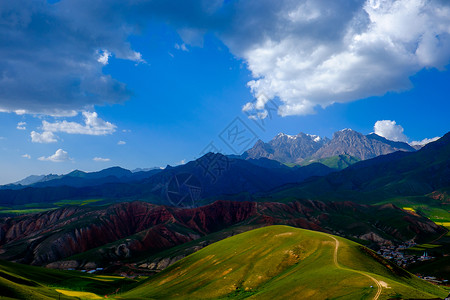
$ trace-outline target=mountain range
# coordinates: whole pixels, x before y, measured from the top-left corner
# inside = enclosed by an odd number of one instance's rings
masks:
[[[374,203],[395,198],[399,196],[417,196],[439,191],[450,187],[450,132],[437,141],[426,145],[416,152],[397,152],[356,163],[341,171],[332,173],[320,178],[274,192],[273,196],[282,198],[291,195],[302,198],[324,199],[338,201],[347,200],[366,203]]]
[[[415,151],[416,149],[403,142],[396,142],[388,140],[374,133],[367,135],[362,134],[350,129],[345,129],[334,133],[332,140],[314,135],[310,135],[302,133],[294,136],[281,133],[266,144],[260,140],[250,149],[241,156],[245,159],[255,159],[263,157],[279,161],[283,163],[303,163],[305,160],[310,162],[320,159],[333,157],[341,155],[348,155],[354,157],[358,160],[364,160],[391,153],[398,151]]]
[[[305,165],[318,162],[336,169],[341,169],[355,162],[398,151],[413,151],[417,150],[406,143],[391,141],[375,134],[364,135],[350,129],[345,129],[334,133],[332,140],[325,137],[301,133],[294,136],[281,133],[267,143],[258,140],[253,147],[245,152],[240,156],[229,156],[220,160],[226,159],[230,160],[240,158],[245,159],[259,166],[281,168],[282,166],[271,161],[275,161],[288,165],[299,164]],[[1,186],[0,189],[21,189],[27,187],[42,187],[61,186],[84,187],[98,185],[105,183],[116,183],[137,181],[148,178],[158,173],[163,168],[155,168],[137,169],[130,171],[116,166],[96,172],[85,172],[76,170],[64,175],[49,174],[45,175],[32,175],[13,183]],[[259,160],[263,157],[267,160]]]
[[[391,161],[404,156],[411,157],[403,168],[417,168],[413,158],[417,156],[420,164],[423,150],[428,151],[429,146],[417,151],[405,143],[390,141],[375,134],[363,135],[347,128],[335,133],[332,140],[304,134],[293,136],[280,134],[267,144],[259,141],[249,150],[240,157],[209,153],[198,159],[175,167],[168,166],[163,170],[158,168],[147,171],[132,172],[118,167],[114,167],[97,172],[88,173],[77,170],[65,175],[52,175],[46,176],[33,183],[30,177],[20,184],[2,186],[0,190],[0,206],[14,206],[34,203],[47,204],[49,208],[57,201],[75,199],[99,199],[109,201],[145,200],[154,203],[185,207],[192,207],[209,203],[217,199],[252,200],[254,195],[282,188],[286,185],[298,185],[315,177],[328,176],[318,180],[325,183],[316,184],[318,192],[305,193],[303,197],[317,197],[328,192],[333,193],[334,189],[329,187],[336,177],[345,182],[347,178],[351,178],[356,171],[366,165],[386,165],[386,170],[390,169]],[[416,194],[424,191],[433,192],[438,185],[435,184],[426,188],[422,185],[415,185]],[[350,190],[359,188],[358,182],[365,178],[360,171],[350,185]],[[404,189],[390,190],[389,195],[415,194]],[[283,163],[283,159],[290,162],[303,160],[303,166]],[[369,178],[379,183],[383,176],[376,175]],[[375,156],[377,160],[373,164],[370,158]],[[342,168],[347,168],[344,172],[335,172]],[[379,171],[368,171],[375,175]],[[428,180],[433,178],[433,174],[429,174]],[[386,178],[386,182],[391,182],[392,178]],[[348,168],[352,163],[356,168]],[[265,152],[257,152],[263,148]],[[306,191],[310,188],[301,188]],[[440,186],[445,186],[445,181]]]
[[[163,170],[156,170],[140,173],[132,173],[128,176],[123,177],[111,176],[112,172],[128,174],[126,169],[114,168],[95,173],[87,173],[75,172],[78,176],[73,176],[73,172],[60,178],[33,184],[29,186],[12,189],[8,188],[0,190],[0,205],[22,205],[28,203],[51,203],[65,199],[90,199],[97,198],[116,200],[147,200],[155,203],[186,207],[195,206],[197,201],[211,197],[227,194],[252,193],[268,191],[283,184],[300,182],[312,176],[322,176],[334,171],[321,164],[311,164],[307,166],[291,168],[279,163],[265,159],[249,160],[230,158],[221,154],[208,153],[201,158],[176,167],[167,167]],[[101,177],[102,173],[106,177]]]
[[[0,186],[0,189],[21,189],[27,187],[44,187],[61,186],[84,187],[103,184],[103,183],[128,182],[141,180],[152,176],[160,171],[160,168],[140,169],[132,171],[119,167],[112,167],[96,172],[87,172],[76,170],[64,175],[48,174],[50,175],[32,175],[14,183]]]

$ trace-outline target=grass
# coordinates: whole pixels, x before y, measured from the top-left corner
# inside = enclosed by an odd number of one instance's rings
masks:
[[[76,199],[74,200],[66,199],[55,202],[51,203],[29,203],[21,205],[16,205],[8,207],[4,206],[0,207],[0,215],[9,216],[26,215],[24,214],[38,213],[56,209],[61,207],[68,206],[78,206],[93,205],[104,204],[105,199]]]
[[[28,209],[5,209],[0,211],[0,214],[5,214],[10,215],[8,214],[21,215],[35,213],[37,213],[47,211],[56,208],[32,208]]]
[[[53,203],[54,205],[59,206],[65,206],[69,205],[82,206],[96,203],[97,202],[103,201],[103,199],[82,199],[80,200],[63,200],[56,202]]]
[[[75,297],[83,299],[101,299],[103,298],[93,293],[87,292],[72,291],[68,290],[56,289],[55,291],[67,296]]]
[[[18,299],[57,299],[60,297],[62,299],[97,299],[93,295],[105,295],[114,293],[119,288],[123,290],[129,289],[136,282],[127,278],[112,276],[100,276],[82,273],[74,271],[67,271],[55,270],[25,265],[3,261],[0,261],[0,296]]]
[[[417,196],[399,197],[388,199],[378,203],[379,205],[384,204],[391,203],[405,210],[425,216],[431,220],[436,223],[445,223],[450,224],[450,209],[449,205],[437,200],[432,198],[432,194],[428,195],[422,196]]]
[[[370,275],[389,287],[383,289],[380,299],[387,299],[397,295],[406,298],[429,298],[444,297],[446,292],[413,276],[405,271],[380,258],[372,251],[346,239],[312,231],[285,226],[270,226],[239,234],[210,245],[192,254],[156,275],[138,282],[117,276],[93,275],[72,271],[54,270],[0,261],[0,296],[23,299],[98,299],[107,294],[109,298],[124,299],[190,299],[194,298],[219,299],[253,299],[285,299],[289,298],[312,299],[372,299],[377,290],[372,280],[364,274]],[[337,256],[339,267],[334,263],[336,239],[340,242]]]
[[[333,262],[335,243],[332,238],[322,233],[284,226],[270,226],[240,234],[210,245],[176,263],[128,292],[117,297],[121,299],[184,299],[188,298],[223,299],[231,298],[236,299],[246,298],[255,299],[286,299],[290,298],[309,299],[372,299],[377,290],[372,280],[361,273],[369,274],[390,287],[383,289],[380,299],[387,299],[398,294],[405,298],[431,298],[446,296],[446,291],[427,283],[379,258],[372,251],[346,239],[335,237],[340,243],[338,254],[338,260],[341,267],[337,267]]]
[[[443,247],[440,245],[436,245],[424,244],[420,244],[422,245],[417,245],[413,247],[408,248],[409,251],[423,251],[436,248]]]

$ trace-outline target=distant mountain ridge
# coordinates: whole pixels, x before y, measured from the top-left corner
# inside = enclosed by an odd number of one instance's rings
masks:
[[[250,149],[243,153],[242,158],[247,159],[269,158],[284,163],[301,163],[307,159],[311,161],[317,161],[321,159],[345,155],[357,158],[351,161],[364,160],[398,151],[404,151],[411,152],[417,150],[406,143],[391,141],[374,133],[368,135],[364,135],[351,129],[346,129],[335,132],[332,139],[322,138],[316,135],[312,135],[301,133],[293,136],[280,133],[267,143],[260,140]]]
[[[10,189],[15,190],[22,189],[28,187],[56,187],[60,186],[85,187],[98,185],[106,183],[123,182],[128,182],[142,180],[151,176],[161,171],[161,168],[153,168],[136,170],[132,171],[117,166],[94,172],[86,172],[79,170],[75,170],[67,174],[61,175],[52,174],[46,175],[32,175],[14,183],[0,186],[0,190]]]
[[[242,193],[248,195],[269,190],[288,183],[298,183],[315,176],[323,176],[335,171],[323,165],[316,163],[305,166],[292,168],[274,161],[266,159],[255,160],[251,159],[231,158],[218,153],[209,153],[200,158],[176,167],[167,166],[164,170],[159,169],[146,172],[131,173],[131,171],[119,168],[110,168],[99,172],[87,173],[80,171],[75,171],[55,180],[36,183],[30,186],[17,186],[13,188],[3,187],[0,191],[0,204],[9,205],[22,205],[28,203],[51,203],[65,199],[109,199],[126,201],[145,199],[154,203],[186,207],[193,207],[195,201],[221,195]]]

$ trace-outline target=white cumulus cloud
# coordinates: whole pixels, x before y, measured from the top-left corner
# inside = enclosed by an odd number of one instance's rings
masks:
[[[69,161],[73,159],[69,157],[68,152],[65,151],[61,149],[59,149],[52,155],[47,157],[43,156],[44,157],[40,157],[37,159],[43,161],[60,162]]]
[[[45,121],[42,122],[42,127],[44,131],[53,132],[62,132],[72,134],[97,135],[104,135],[111,134],[115,131],[117,126],[98,117],[98,114],[95,112],[83,112],[84,124],[76,123],[78,122],[69,122],[65,120],[52,123]]]
[[[31,159],[31,156],[29,154],[25,154],[23,155],[22,156],[22,157],[27,159]]]
[[[120,141],[116,144],[121,145],[125,145],[126,143],[127,142],[120,140],[122,141]]]
[[[385,138],[392,141],[396,141],[407,142],[408,138],[407,137],[403,132],[404,130],[402,126],[397,124],[396,125],[396,121],[386,120],[380,120],[375,123],[374,127],[374,131],[376,134]]]
[[[109,162],[110,160],[109,158],[95,157],[94,156],[93,161],[98,162]]]
[[[441,137],[427,138],[420,141],[416,141],[408,142],[409,138],[404,134],[404,128],[400,125],[395,122],[397,121],[389,120],[380,120],[375,123],[374,128],[374,132],[378,135],[392,141],[397,141],[406,142],[413,146],[423,146],[427,144],[436,141]]]
[[[40,133],[33,131],[32,131],[30,135],[33,143],[53,143],[57,142],[56,136],[51,132],[49,131],[45,131],[41,133]]]
[[[246,36],[238,31],[223,33],[223,38],[233,52],[244,58],[254,78],[248,85],[255,95],[263,94],[271,98],[277,97],[284,103],[279,108],[280,116],[313,114],[316,106],[325,107],[337,102],[342,103],[410,88],[412,84],[408,78],[424,68],[435,68],[442,69],[450,60],[450,7],[448,1],[400,0],[370,0],[357,2],[326,0],[318,1],[306,0],[293,2],[280,0],[271,2],[261,1],[261,7],[268,6],[268,12],[262,16],[254,15],[250,10],[247,18],[242,17],[240,26],[244,29],[253,24],[259,25],[261,30]],[[249,8],[255,7],[247,4]]]

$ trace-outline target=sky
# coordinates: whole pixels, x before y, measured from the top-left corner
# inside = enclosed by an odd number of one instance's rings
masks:
[[[450,2],[443,0],[341,0],[243,0],[151,0],[58,0],[0,1],[0,184],[14,182],[32,174],[63,174],[75,169],[94,171],[114,166],[130,169],[178,165],[199,157],[209,151],[238,155],[259,140],[268,141],[278,133],[295,134],[301,132],[331,137],[336,130],[351,128],[364,134],[374,132],[389,139],[422,145],[449,132],[450,90]]]

